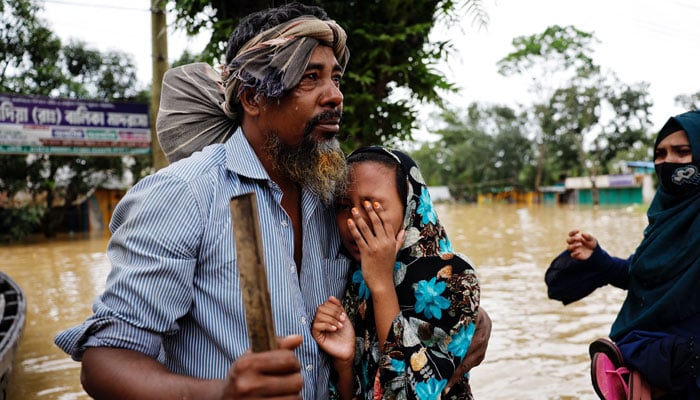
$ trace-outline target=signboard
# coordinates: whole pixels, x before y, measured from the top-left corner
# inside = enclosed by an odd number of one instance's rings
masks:
[[[0,94],[0,154],[22,154],[39,153],[61,155],[107,155],[111,156],[151,154],[151,134],[149,120],[148,104],[88,101],[8,94]]]

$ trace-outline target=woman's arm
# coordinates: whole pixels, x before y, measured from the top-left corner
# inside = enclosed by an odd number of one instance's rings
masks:
[[[562,301],[565,305],[584,298],[598,288],[610,284],[622,289],[626,289],[629,281],[629,266],[631,258],[623,259],[611,256],[597,245],[588,259],[584,260],[575,259],[567,249],[561,253],[553,260],[545,273],[545,282],[548,288],[548,296],[552,299]]]

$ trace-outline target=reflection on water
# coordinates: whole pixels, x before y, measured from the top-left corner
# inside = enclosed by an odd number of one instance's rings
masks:
[[[592,232],[611,254],[627,257],[640,241],[646,220],[643,210],[635,209],[592,210],[540,206],[524,207],[501,205],[437,205],[438,213],[449,234],[455,249],[469,256],[477,268],[482,288],[482,304],[493,320],[493,330],[486,361],[471,373],[473,392],[479,400],[546,399],[596,399],[590,384],[587,344],[600,336],[605,336],[625,294],[614,288],[602,288],[584,300],[565,307],[547,298],[543,275],[551,259],[564,248],[566,234],[571,228],[580,227]],[[58,331],[81,322],[89,315],[93,297],[102,290],[109,266],[104,253],[107,241],[105,237],[86,237],[82,236],[22,245],[0,246],[0,266],[24,288],[28,304],[27,321],[8,395],[10,399],[87,399],[79,384],[79,363],[73,361],[53,345],[53,337]]]
[[[53,337],[58,331],[81,322],[89,313],[94,296],[103,289],[109,265],[104,254],[107,241],[106,236],[91,237],[76,236],[47,241],[38,240],[31,244],[0,247],[0,263],[4,272],[8,273],[24,290],[27,301],[27,315],[25,328],[12,375],[8,395],[8,399],[58,399],[65,400],[90,398],[82,391],[79,380],[79,363],[74,362],[53,344]]]
[[[614,209],[610,210],[576,209],[540,206],[519,208],[514,206],[466,206],[445,205],[437,210],[456,249],[467,254],[477,267],[482,289],[482,304],[493,320],[493,330],[485,362],[470,373],[475,398],[485,400],[540,399],[597,399],[590,382],[588,343],[608,333],[609,327],[624,298],[624,292],[611,287],[601,288],[586,299],[565,307],[547,298],[544,273],[551,260],[564,249],[567,232],[572,228],[578,227],[592,232],[611,254],[627,257],[641,240],[646,221],[643,210]]]

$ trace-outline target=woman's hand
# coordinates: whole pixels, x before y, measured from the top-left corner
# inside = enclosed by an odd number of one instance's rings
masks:
[[[572,258],[584,261],[590,257],[597,246],[598,242],[591,234],[575,229],[570,231],[566,240],[567,244],[566,250],[570,252]]]

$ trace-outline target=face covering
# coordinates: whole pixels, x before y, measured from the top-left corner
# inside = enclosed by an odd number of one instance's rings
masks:
[[[655,170],[663,189],[669,194],[676,195],[687,193],[700,186],[700,169],[696,162],[686,163],[666,163],[655,164]]]

